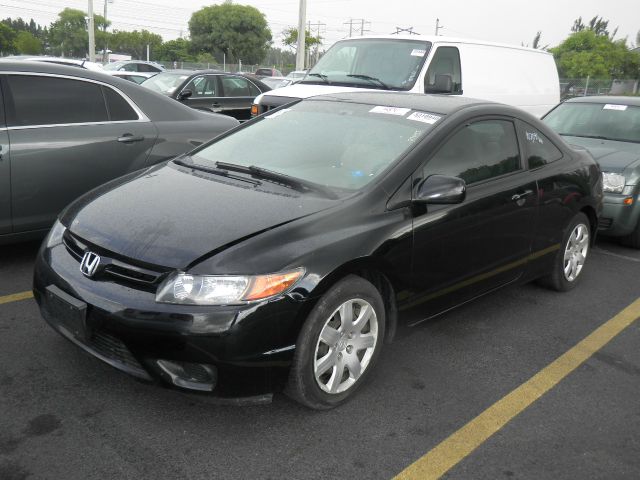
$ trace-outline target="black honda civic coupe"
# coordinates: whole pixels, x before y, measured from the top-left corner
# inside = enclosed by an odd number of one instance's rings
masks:
[[[35,269],[34,292],[44,318],[59,333],[92,355],[136,377],[179,388],[229,396],[251,395],[281,390],[308,407],[322,409],[337,406],[351,396],[371,372],[385,342],[391,341],[399,324],[413,325],[508,284],[540,280],[559,292],[573,288],[582,276],[602,206],[602,174],[586,150],[575,150],[535,118],[513,107],[458,97],[362,92],[310,98],[269,112],[194,150],[163,164],[117,179],[83,196],[64,211],[41,247]]]

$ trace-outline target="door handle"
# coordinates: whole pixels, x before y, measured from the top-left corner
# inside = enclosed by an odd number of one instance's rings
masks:
[[[527,190],[523,192],[518,194],[514,194],[511,198],[512,201],[518,202],[518,201],[523,199],[528,196],[533,194],[533,191],[531,190]]]
[[[144,140],[144,136],[140,135],[135,135],[128,133],[126,134],[121,135],[123,136],[117,138],[117,141],[121,143],[132,143],[142,141]]]
[[[3,159],[2,146],[2,145],[0,145],[0,161],[4,160]]]

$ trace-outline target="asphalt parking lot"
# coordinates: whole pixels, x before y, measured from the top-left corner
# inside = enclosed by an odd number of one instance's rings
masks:
[[[404,471],[401,478],[426,478],[423,467],[442,463],[445,478],[480,479],[598,479],[640,478],[640,325],[640,302],[629,308],[639,297],[640,252],[599,239],[578,289],[561,295],[532,284],[508,288],[411,329],[402,329],[393,344],[385,346],[375,373],[350,403],[329,412],[310,411],[277,394],[270,405],[230,406],[141,383],[86,355],[48,327],[39,315],[35,302],[24,293],[30,289],[35,243],[0,248],[0,479],[281,479],[389,479]],[[601,326],[613,339],[592,349],[579,343]],[[583,359],[573,366],[544,369],[567,353]],[[629,326],[614,328],[608,322],[624,309]],[[538,384],[526,383],[538,373]],[[437,457],[422,457],[430,452],[439,452]]]

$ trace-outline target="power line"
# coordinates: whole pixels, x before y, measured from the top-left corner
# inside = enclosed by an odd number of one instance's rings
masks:
[[[360,36],[364,35],[365,32],[370,31],[370,28],[366,28],[365,24],[366,25],[370,26],[371,22],[367,21],[364,19],[351,19],[347,22],[342,23],[345,25],[349,24],[349,37],[352,37],[354,32],[360,32]],[[356,26],[359,22],[361,28],[354,27],[354,23]]]

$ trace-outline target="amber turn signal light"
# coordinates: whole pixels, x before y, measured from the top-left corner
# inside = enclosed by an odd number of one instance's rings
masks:
[[[258,114],[258,105],[256,104],[252,104],[251,109],[251,116],[257,116]]]

